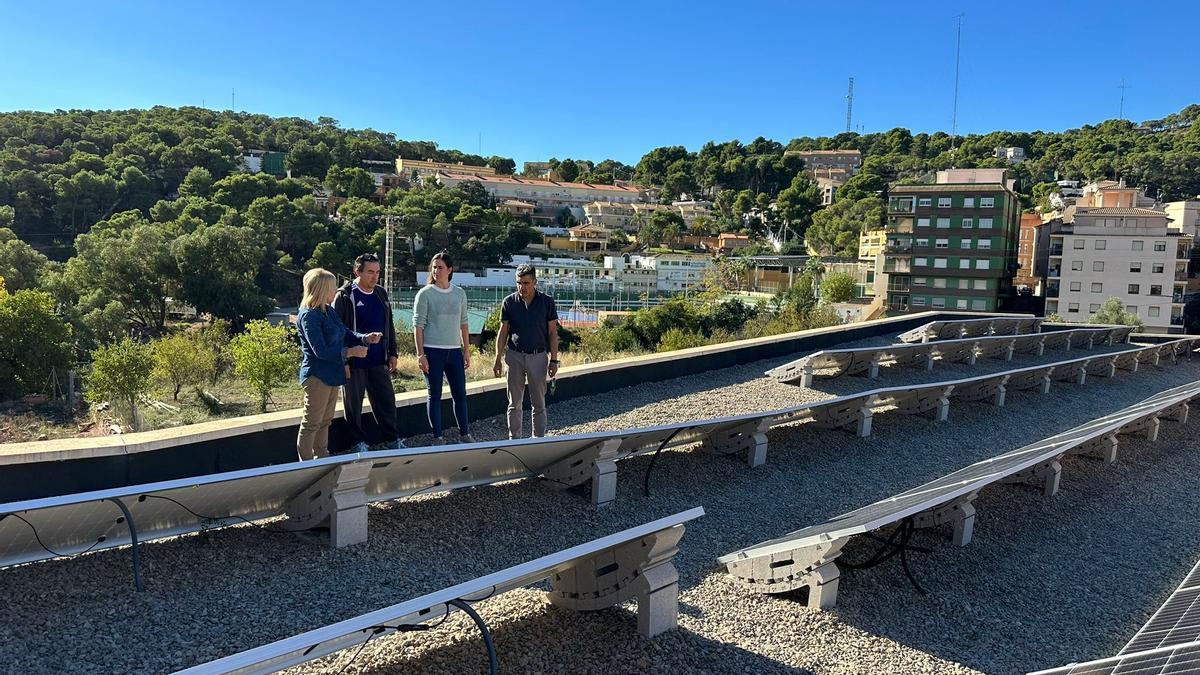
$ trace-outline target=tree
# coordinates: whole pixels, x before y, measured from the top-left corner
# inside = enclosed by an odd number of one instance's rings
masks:
[[[185,386],[202,384],[210,377],[215,367],[216,356],[207,345],[194,336],[186,334],[176,334],[160,338],[151,345],[153,360],[153,375],[170,383],[173,387],[173,399],[178,400],[181,389]]]
[[[301,140],[292,146],[285,157],[284,166],[294,176],[307,176],[320,178],[325,177],[332,162],[332,156],[329,148],[324,141],[313,144],[306,140]]]
[[[1104,302],[1099,310],[1089,318],[1089,323],[1111,325],[1122,325],[1142,327],[1143,323],[1137,314],[1125,310],[1122,300],[1118,297],[1111,297]]]
[[[678,240],[685,229],[685,222],[679,212],[665,207],[656,209],[651,214],[647,226],[650,235],[655,235],[653,243],[673,242]]]
[[[848,179],[835,193],[835,202],[846,201],[857,201],[872,197],[885,197],[888,185],[886,178],[876,173],[864,169]]]
[[[376,191],[374,180],[370,173],[360,168],[343,168],[336,166],[331,166],[325,176],[325,186],[334,196],[345,197],[369,198]]]
[[[5,279],[8,291],[12,292],[35,287],[40,273],[47,263],[47,258],[31,246],[18,238],[13,231],[4,227],[0,227],[0,276]]]
[[[556,172],[562,181],[567,182],[574,182],[580,173],[579,165],[573,160],[568,158],[562,161],[557,167]]]
[[[279,250],[291,256],[295,260],[305,260],[311,256],[314,247],[326,234],[322,222],[324,218],[315,214],[311,197],[290,201],[284,194],[273,197],[260,197],[252,202],[246,214],[247,223],[258,231],[270,233],[277,238]]]
[[[856,284],[854,277],[847,273],[841,272],[835,272],[825,276],[821,283],[821,299],[827,304],[841,303],[850,301],[854,296]]]
[[[182,300],[201,312],[230,321],[234,326],[240,326],[252,319],[261,318],[275,303],[257,286],[256,277],[268,254],[270,237],[246,227],[234,227],[223,225],[204,226],[177,239],[171,247],[179,273],[179,294]]]
[[[812,214],[816,212],[821,206],[821,195],[819,187],[804,172],[796,174],[789,187],[780,192],[776,200],[777,213],[783,222],[793,225],[798,234],[803,235],[811,221]]]
[[[139,428],[137,400],[149,391],[150,376],[154,363],[150,347],[126,338],[117,343],[101,346],[92,353],[92,369],[87,378],[87,399],[94,403],[114,398],[129,406],[129,422],[135,430]]]
[[[210,171],[202,167],[193,167],[187,174],[180,186],[178,192],[181,197],[193,196],[207,199],[212,196],[214,179]]]
[[[249,322],[246,331],[235,336],[229,344],[236,373],[247,380],[251,388],[259,396],[260,410],[265,412],[273,389],[295,377],[300,358],[299,347],[285,326],[274,326],[262,320]]]
[[[842,200],[812,215],[813,223],[805,233],[805,242],[808,249],[824,256],[847,257],[858,257],[858,237],[864,230],[877,228],[882,222],[885,211],[883,200],[877,197],[868,197],[855,201]]]
[[[10,294],[0,284],[0,398],[16,397],[28,393],[46,391],[51,368],[68,368],[72,362],[73,345],[71,327],[55,313],[54,299],[48,293],[26,289]]]
[[[497,156],[492,156],[487,161],[487,165],[495,170],[497,174],[506,175],[511,175],[515,173],[516,165],[514,159]]]

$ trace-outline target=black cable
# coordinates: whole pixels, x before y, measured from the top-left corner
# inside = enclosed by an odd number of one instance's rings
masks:
[[[498,671],[497,657],[495,647],[489,630],[482,618],[474,609],[471,605],[460,599],[450,600],[448,604],[456,607],[465,612],[475,623],[479,629],[483,638],[487,652],[489,661],[489,671],[490,675],[497,675]]]
[[[676,435],[682,431],[684,427],[679,427],[672,432],[659,446],[653,454],[644,476],[643,495],[649,498],[649,483],[652,470],[659,456],[665,447],[674,439]]]
[[[101,536],[90,546],[84,550],[74,554],[67,554],[58,552],[51,549],[44,544],[40,538],[37,528],[29,521],[17,513],[8,513],[3,515],[15,517],[25,523],[31,530],[39,546],[44,550],[52,555],[57,557],[72,558],[89,552],[101,543],[105,541],[108,537]],[[4,517],[0,515],[0,520]]]
[[[292,534],[293,531],[274,528],[260,524],[240,516],[236,515],[232,515],[221,517],[207,516],[197,513],[184,504],[172,498],[161,495],[149,494],[145,494],[138,497],[138,501],[143,501],[148,498],[152,498],[164,500],[172,503],[183,509],[196,518],[207,521],[220,521],[230,519],[236,519],[253,526],[263,531],[280,534]]]
[[[839,564],[850,569],[866,569],[877,566],[898,555],[900,556],[901,565],[906,577],[917,592],[923,596],[928,594],[916,579],[911,570],[908,561],[908,551],[930,553],[929,549],[912,545],[909,543],[916,528],[913,520],[910,516],[901,521],[886,540],[869,534],[865,535],[882,544],[867,560],[856,563],[840,559]]]
[[[384,624],[368,627],[362,630],[370,630],[371,632],[366,639],[359,646],[352,657],[338,670],[338,675],[344,672],[359,656],[368,644],[375,636],[390,630],[397,632],[412,632],[433,630],[445,623],[449,615],[448,606],[442,618],[437,624],[401,624],[394,626]],[[309,650],[313,649],[318,645],[313,645]]]
[[[536,477],[541,476],[546,480],[561,485],[571,487],[573,484],[563,481],[547,477],[542,475],[548,467],[543,468],[541,471],[536,471],[530,467],[524,460],[514,453],[504,448],[495,448],[494,450],[507,454],[515,459],[521,464],[524,469]]]

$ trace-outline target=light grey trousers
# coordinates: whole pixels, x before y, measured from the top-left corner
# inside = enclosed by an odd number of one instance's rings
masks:
[[[505,353],[504,360],[507,367],[507,392],[508,396],[507,423],[510,438],[520,438],[523,434],[523,401],[527,388],[532,411],[533,437],[542,437],[546,435],[547,419],[545,404],[549,359],[549,353],[526,354],[509,349]]]

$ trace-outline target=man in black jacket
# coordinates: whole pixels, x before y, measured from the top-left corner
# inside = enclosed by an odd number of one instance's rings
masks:
[[[362,452],[368,449],[367,435],[362,423],[362,400],[365,392],[371,404],[372,413],[382,436],[380,440],[390,448],[405,448],[397,433],[395,394],[390,375],[396,371],[398,350],[391,310],[386,291],[379,286],[380,264],[378,256],[365,252],[354,261],[355,280],[339,287],[332,306],[345,325],[355,331],[364,333],[379,332],[383,334],[382,340],[368,347],[368,355],[363,358],[349,358],[346,367],[348,380],[342,391],[345,420],[354,442],[351,452]]]

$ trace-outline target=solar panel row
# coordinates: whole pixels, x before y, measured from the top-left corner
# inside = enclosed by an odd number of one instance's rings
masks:
[[[973,319],[944,320],[934,321],[901,334],[900,339],[904,342],[924,342],[990,335],[1009,335],[1039,332],[1043,319],[1030,316],[1021,317],[985,317]]]
[[[839,572],[836,561],[849,538],[906,522],[917,527],[952,524],[956,544],[963,545],[971,539],[974,520],[973,500],[980,490],[997,483],[1025,480],[1045,481],[1048,494],[1056,490],[1063,457],[1070,453],[1092,452],[1091,442],[1103,440],[1115,447],[1117,435],[1142,430],[1149,419],[1169,418],[1184,422],[1189,401],[1200,396],[1200,382],[1164,391],[1135,405],[1038,442],[974,464],[906,492],[847,513],[818,524],[722,556],[718,561],[747,588],[766,593],[782,593],[808,586],[810,607],[830,607],[835,604]]]

